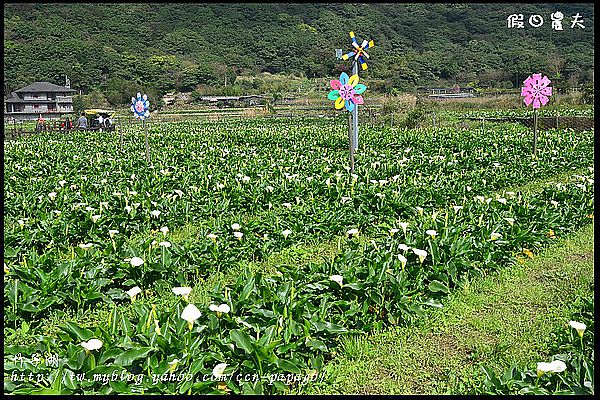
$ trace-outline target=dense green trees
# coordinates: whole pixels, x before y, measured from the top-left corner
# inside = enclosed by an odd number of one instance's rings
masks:
[[[67,74],[73,87],[87,93],[101,91],[113,105],[128,100],[132,88],[141,87],[158,94],[173,91],[190,91],[208,87],[212,93],[244,93],[251,89],[234,83],[237,76],[263,72],[318,78],[334,76],[350,66],[335,59],[334,48],[350,49],[348,31],[353,28],[359,39],[373,38],[377,45],[371,52],[373,59],[366,74],[382,92],[411,91],[417,87],[430,85],[443,86],[475,84],[499,87],[518,87],[526,76],[538,70],[551,75],[563,86],[589,83],[593,78],[593,4],[342,4],[253,4],[249,3],[231,4],[7,4],[4,8],[4,94],[37,80],[62,83]],[[508,29],[506,19],[511,13],[522,13],[525,17],[525,29]],[[562,32],[551,29],[550,14],[558,10],[565,15]],[[545,22],[541,28],[530,27],[526,21],[531,14],[541,14]],[[571,19],[578,12],[583,18],[586,29],[570,28]]]

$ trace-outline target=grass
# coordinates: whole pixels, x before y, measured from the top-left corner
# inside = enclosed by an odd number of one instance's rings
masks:
[[[588,173],[588,167],[583,168],[575,169],[563,172],[552,176],[545,179],[537,180],[525,185],[512,187],[512,185],[497,192],[499,195],[503,192],[512,191],[516,192],[519,191],[525,194],[530,193],[538,192],[546,186],[551,183],[566,183],[573,180],[573,175],[583,175]]]
[[[345,339],[340,347],[340,354],[326,366],[324,380],[304,386],[303,393],[324,394],[475,394],[484,378],[479,365],[487,365],[499,374],[514,364],[533,367],[537,361],[546,360],[549,355],[547,351],[551,331],[566,322],[575,309],[575,298],[590,294],[594,285],[593,223],[567,238],[563,238],[556,246],[548,248],[535,258],[484,277],[452,293],[444,302],[444,308],[431,311],[427,319],[416,325],[404,328],[392,328],[377,332],[367,337],[354,337]]]

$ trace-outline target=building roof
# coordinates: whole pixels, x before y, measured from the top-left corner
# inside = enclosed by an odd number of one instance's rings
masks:
[[[246,95],[244,96],[201,96],[201,100],[204,101],[213,101],[211,102],[220,101],[243,100],[248,99],[259,98],[263,98],[263,96],[261,95]]]
[[[22,98],[17,95],[16,94],[15,92],[11,92],[11,94],[8,98],[3,101],[6,103],[21,103],[25,102]]]
[[[48,82],[36,82],[15,91],[16,93],[49,92],[76,92],[76,90],[62,86],[56,85],[52,83]]]

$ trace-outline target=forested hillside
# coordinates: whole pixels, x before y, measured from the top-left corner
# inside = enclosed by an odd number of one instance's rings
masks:
[[[131,91],[140,86],[157,94],[172,91],[192,91],[200,85],[207,87],[231,87],[237,76],[264,72],[301,76],[309,78],[333,76],[349,66],[348,62],[336,61],[335,48],[350,49],[349,31],[354,30],[359,40],[373,38],[376,46],[370,52],[372,60],[364,76],[385,82],[382,88],[387,91],[410,91],[421,85],[486,85],[496,87],[518,87],[526,76],[533,72],[542,71],[559,83],[582,84],[593,80],[593,4],[326,4],[322,3],[304,4],[95,4],[9,4],[4,6],[4,94],[35,81],[49,81],[61,84],[68,74],[72,86],[85,92],[101,90],[111,102],[127,101]],[[524,29],[507,28],[507,17],[514,13],[525,14]],[[552,30],[550,14],[558,10],[564,14],[563,31]],[[526,20],[533,14],[541,14],[545,24],[537,29],[530,26]],[[572,15],[581,14],[585,28],[571,28]]]

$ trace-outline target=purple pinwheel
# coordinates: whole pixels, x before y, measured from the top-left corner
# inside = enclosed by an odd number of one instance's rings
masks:
[[[350,77],[344,72],[342,72],[339,80],[331,80],[330,84],[333,90],[328,94],[327,98],[336,102],[334,104],[336,109],[341,109],[345,106],[348,111],[352,112],[356,105],[364,104],[364,100],[361,94],[368,88],[363,84],[359,84],[359,78],[357,74]]]
[[[552,87],[547,86],[552,82],[547,76],[542,76],[542,74],[534,74],[528,77],[524,82],[524,86],[521,93],[524,97],[523,101],[528,106],[533,103],[533,108],[535,109],[540,108],[541,105],[545,105],[549,102],[548,96],[552,96]]]

